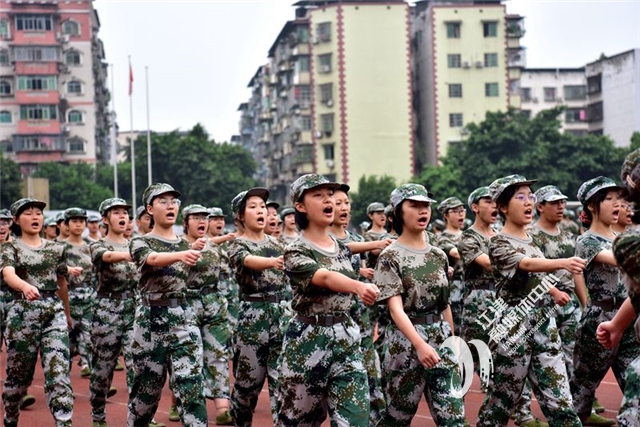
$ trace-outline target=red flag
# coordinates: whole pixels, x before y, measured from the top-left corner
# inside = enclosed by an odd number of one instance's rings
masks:
[[[133,88],[133,80],[134,82],[133,71],[131,65],[131,63],[129,63],[129,96],[131,96]]]

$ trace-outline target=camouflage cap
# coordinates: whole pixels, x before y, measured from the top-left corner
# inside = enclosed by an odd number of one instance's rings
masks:
[[[360,228],[362,229],[366,229],[371,225],[369,221],[364,221],[360,223]]]
[[[621,270],[635,282],[640,284],[640,227],[633,227],[618,236],[614,241],[612,249],[618,265]]]
[[[621,169],[621,180],[623,184],[631,194],[636,194],[640,193],[640,149],[637,149],[627,155]]]
[[[366,211],[368,215],[374,212],[384,212],[385,208],[384,204],[380,202],[374,202],[370,204],[369,204]]]
[[[384,212],[385,216],[388,217],[393,215],[393,206],[390,204],[385,207]]]
[[[558,201],[559,200],[565,200],[569,197],[565,195],[555,186],[551,185],[546,186],[542,187],[535,192],[537,203]]]
[[[76,207],[71,207],[73,208],[69,208],[64,211],[64,220],[66,221],[72,218],[82,218],[87,219],[87,215],[86,210]]]
[[[124,199],[120,198],[107,198],[100,204],[99,209],[100,214],[104,216],[108,210],[117,207],[121,207],[129,210],[132,206],[128,204]]]
[[[563,213],[563,215],[572,220],[575,220],[576,218],[576,214],[573,210],[569,209],[565,209]]]
[[[394,209],[405,200],[422,201],[432,203],[437,203],[433,198],[433,194],[427,191],[425,187],[419,184],[409,183],[408,184],[404,184],[392,191],[390,197],[391,204]],[[382,209],[384,211],[384,205]]]
[[[55,227],[56,226],[56,222],[54,217],[46,217],[44,221],[44,227],[47,227],[51,226]]]
[[[268,207],[272,207],[276,209],[276,210],[279,209],[280,205],[280,204],[273,200],[267,200],[266,205]]]
[[[310,189],[320,187],[326,187],[335,190],[339,188],[340,184],[330,181],[324,176],[316,174],[307,174],[301,176],[292,183],[290,187],[290,198],[292,203],[296,203],[303,196],[304,192]]]
[[[209,213],[209,218],[220,217],[225,217],[225,215],[222,209],[218,207],[213,207],[208,209]]]
[[[13,218],[9,209],[0,209],[0,219],[11,219]]]
[[[623,190],[624,188],[616,184],[615,181],[607,177],[602,176],[598,176],[583,183],[579,188],[577,193],[577,197],[581,204],[585,207],[588,203],[589,199],[599,191],[605,189],[618,189]]]
[[[433,226],[443,230],[447,227],[446,226],[445,222],[441,219],[437,219],[433,221]]]
[[[32,198],[21,198],[12,204],[10,208],[12,216],[16,217],[24,210],[32,206],[38,208],[43,211],[46,206],[46,203]]]
[[[136,219],[140,219],[141,215],[147,212],[146,209],[146,205],[142,206],[139,206],[136,210]]]
[[[64,221],[64,211],[63,211],[61,212],[60,212],[56,215],[55,220],[56,224],[58,224],[60,222]]]
[[[256,187],[249,190],[241,192],[232,199],[231,204],[231,208],[234,215],[238,215],[240,207],[243,201],[253,196],[257,196],[261,198],[266,202],[269,196],[269,191],[265,188],[260,187]]]
[[[208,218],[209,214],[209,210],[205,207],[199,204],[191,204],[187,206],[185,206],[182,210],[182,217],[185,221],[189,215],[199,214],[203,214],[207,216]]]
[[[449,197],[444,200],[438,205],[437,209],[443,216],[450,209],[457,208],[455,207],[463,206],[463,202],[459,199],[455,197]]]
[[[481,198],[491,198],[490,195],[490,190],[488,186],[482,186],[472,191],[468,198],[467,203],[467,204],[470,208],[472,204],[477,204]]]
[[[490,184],[489,189],[490,195],[492,200],[496,202],[499,197],[508,187],[516,185],[521,186],[529,186],[537,182],[537,180],[527,180],[524,176],[516,174],[515,174],[497,179]]]
[[[99,222],[101,221],[101,217],[99,215],[93,214],[88,214],[88,222]]]
[[[280,214],[281,218],[285,218],[286,216],[291,214],[295,214],[295,209],[291,207],[285,207],[281,210]]]
[[[181,193],[175,190],[170,184],[164,183],[154,183],[146,188],[143,193],[142,200],[143,206],[150,205],[154,198],[160,195],[167,193],[171,194],[178,199],[181,195]]]

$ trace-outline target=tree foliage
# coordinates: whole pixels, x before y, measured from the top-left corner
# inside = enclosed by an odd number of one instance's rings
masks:
[[[352,215],[351,224],[356,225],[369,220],[366,213],[366,209],[369,204],[373,202],[380,202],[386,205],[389,203],[390,194],[396,186],[395,178],[386,175],[381,177],[374,176],[362,176],[359,181],[357,193],[351,194],[351,211]]]
[[[6,208],[8,209],[13,202],[21,197],[21,173],[19,165],[9,159],[4,158],[0,153],[0,208]]]

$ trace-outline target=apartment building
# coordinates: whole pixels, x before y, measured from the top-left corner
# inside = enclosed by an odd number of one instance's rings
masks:
[[[520,80],[520,94],[522,111],[533,117],[540,111],[562,105],[566,107],[564,114],[559,118],[564,132],[580,136],[589,132],[586,114],[587,104],[587,90],[585,68],[527,68],[523,70]]]
[[[341,1],[335,0],[313,1],[302,0],[296,3],[295,19],[286,23],[269,50],[267,63],[259,69],[249,83],[252,95],[247,105],[241,104],[241,135],[250,135],[251,143],[260,147],[252,151],[262,166],[263,184],[269,187],[274,198],[286,202],[290,183],[304,173],[321,173],[330,179],[349,184],[356,192],[359,179],[364,175],[390,175],[400,182],[408,181],[414,174],[414,145],[412,127],[412,92],[410,51],[409,6],[403,1]]]
[[[19,163],[24,175],[29,175],[40,162],[54,161],[67,163],[109,161],[110,155],[108,102],[110,95],[106,87],[107,71],[103,45],[98,36],[100,21],[91,1],[73,1],[41,0],[37,2],[20,0],[0,0],[0,148],[4,155]]]
[[[603,57],[586,65],[585,70],[587,85],[587,109],[586,116],[589,133],[609,135],[617,146],[624,147],[629,146],[631,137],[635,131],[640,132],[640,47],[608,57]]]
[[[418,1],[412,9],[411,18],[414,88],[414,102],[417,143],[417,158],[418,168],[430,164],[437,164],[440,158],[446,155],[449,146],[460,143],[467,134],[465,126],[470,123],[483,121],[487,111],[504,111],[511,106],[520,108],[519,86],[521,70],[526,64],[525,50],[520,44],[520,39],[524,34],[524,18],[517,15],[506,15],[505,7],[499,0],[465,1]]]

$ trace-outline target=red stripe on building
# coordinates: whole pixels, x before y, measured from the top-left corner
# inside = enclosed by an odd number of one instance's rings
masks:
[[[344,24],[343,7],[340,3],[337,7],[337,33],[338,55],[339,88],[340,126],[341,145],[342,165],[342,183],[349,184],[348,145],[347,116],[346,109],[345,76],[344,33]]]

